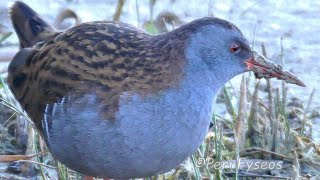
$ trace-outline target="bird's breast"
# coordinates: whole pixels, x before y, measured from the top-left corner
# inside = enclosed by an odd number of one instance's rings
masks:
[[[96,94],[86,94],[69,104],[67,110],[63,103],[55,104],[51,115],[46,116],[43,126],[45,138],[52,152],[59,160],[78,172],[102,177],[117,178],[143,177],[167,171],[177,166],[194,152],[203,140],[207,132],[212,115],[215,92],[210,86],[196,87],[187,83],[183,83],[180,87],[169,89],[150,95],[142,95],[132,92],[123,92],[120,97],[119,104],[119,108],[113,121],[106,120],[96,112],[99,107]]]

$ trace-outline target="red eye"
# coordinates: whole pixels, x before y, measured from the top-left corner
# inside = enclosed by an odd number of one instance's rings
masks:
[[[239,44],[237,43],[232,43],[230,49],[231,53],[238,53],[240,50],[241,49]]]

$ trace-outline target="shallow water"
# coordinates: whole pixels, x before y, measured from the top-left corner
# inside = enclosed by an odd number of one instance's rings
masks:
[[[319,49],[320,41],[320,17],[319,13],[320,5],[320,1],[308,0],[299,0],[295,1],[285,0],[279,1],[275,0],[263,1],[256,1],[250,0],[246,1],[220,0],[201,0],[188,2],[180,0],[162,0],[155,4],[154,16],[163,11],[170,11],[174,12],[186,22],[205,16],[209,14],[231,21],[241,29],[250,42],[254,42],[254,48],[260,51],[260,45],[263,41],[267,48],[268,56],[277,63],[281,63],[279,56],[281,51],[280,44],[280,38],[283,37],[283,41],[285,68],[289,70],[297,75],[307,83],[307,89],[289,84],[289,96],[297,97],[306,103],[313,88],[318,88],[320,84],[320,62],[317,54]],[[117,0],[106,1],[94,0],[75,0],[71,2],[64,0],[29,0],[25,2],[46,18],[53,23],[56,15],[60,10],[67,7],[76,11],[83,22],[95,20],[111,20],[114,13]],[[138,0],[140,16],[140,22],[137,21],[136,1],[131,0],[126,2],[121,19],[123,21],[137,26],[150,19],[148,0]],[[8,5],[14,1],[8,0],[0,0],[0,16],[4,25],[3,29],[9,29],[12,31],[6,12]],[[319,110],[320,108],[320,93],[316,90],[312,107]],[[314,138],[320,142],[319,127],[314,126],[315,130]],[[6,43],[17,44],[17,38],[13,35]],[[320,118],[313,121],[315,125],[320,124]],[[236,78],[232,82],[237,85],[240,78]]]

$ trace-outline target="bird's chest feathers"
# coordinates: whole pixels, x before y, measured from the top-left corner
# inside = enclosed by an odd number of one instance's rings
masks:
[[[195,74],[189,74],[187,73],[185,78],[184,78],[179,86],[161,91],[155,94],[142,96],[138,94],[130,93],[123,93],[120,97],[119,111],[118,111],[117,115],[119,119],[140,119],[140,118],[144,120],[149,119],[152,121],[174,121],[182,123],[188,123],[189,126],[192,126],[200,121],[208,121],[212,114],[216,90],[211,82],[213,81],[208,74],[202,73],[200,77]]]

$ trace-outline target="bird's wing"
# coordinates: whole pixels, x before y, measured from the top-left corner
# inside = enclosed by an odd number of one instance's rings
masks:
[[[114,115],[118,108],[119,97],[123,92],[146,93],[155,93],[178,84],[179,80],[183,75],[182,70],[184,58],[183,55],[183,46],[176,43],[183,43],[178,41],[173,42],[160,36],[151,36],[126,24],[106,22],[94,22],[80,25],[66,31],[49,40],[43,45],[37,48],[23,49],[20,51],[27,56],[16,56],[13,60],[9,68],[9,74],[8,79],[9,85],[15,96],[22,106],[31,117],[39,129],[41,129],[41,121],[47,105],[60,102],[65,98],[74,99],[80,98],[88,94],[92,94],[96,95],[103,116],[110,120],[114,119]]]

